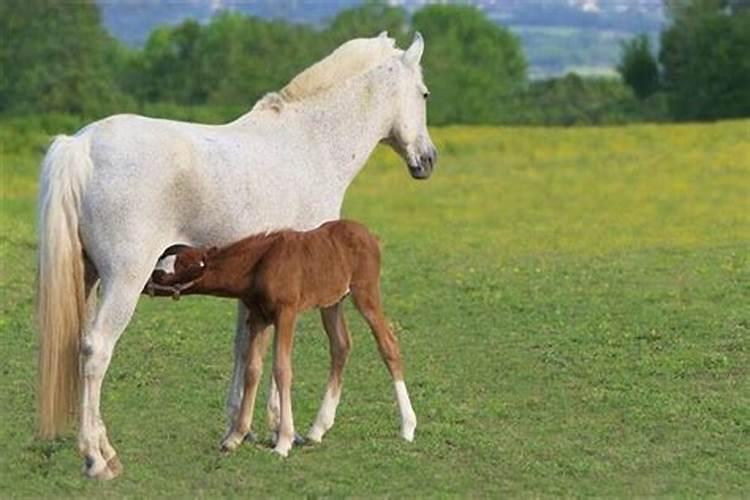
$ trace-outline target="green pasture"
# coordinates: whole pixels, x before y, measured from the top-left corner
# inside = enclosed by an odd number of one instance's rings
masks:
[[[52,128],[42,119],[1,122],[0,301],[0,497],[33,496],[251,496],[408,497],[439,496],[491,497],[514,496],[742,496],[750,493],[750,121],[711,124],[564,129],[453,127],[432,130],[441,160],[429,182],[413,182],[394,153],[379,150],[348,193],[344,213],[369,225],[384,242],[383,290],[386,310],[401,340],[407,382],[419,421],[415,443],[402,442],[391,384],[364,323],[348,308],[354,343],[336,424],[321,445],[299,447],[285,461],[270,453],[262,404],[256,413],[255,427],[263,440],[223,457],[217,447],[224,428],[224,397],[231,367],[234,303],[213,298],[143,299],[127,332],[120,341],[104,387],[102,408],[110,437],[125,467],[124,476],[105,484],[83,479],[73,431],[52,442],[34,438],[35,334],[33,315],[35,190],[38,164]],[[298,430],[305,432],[315,416],[327,374],[327,342],[314,312],[299,324],[295,347],[294,409]],[[73,119],[60,119],[68,131],[76,124]]]

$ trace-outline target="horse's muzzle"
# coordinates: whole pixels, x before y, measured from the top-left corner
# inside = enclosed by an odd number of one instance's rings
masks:
[[[431,175],[434,168],[437,162],[437,151],[433,146],[427,153],[420,156],[417,165],[412,164],[408,165],[409,171],[411,175],[414,179],[423,180],[428,179]]]

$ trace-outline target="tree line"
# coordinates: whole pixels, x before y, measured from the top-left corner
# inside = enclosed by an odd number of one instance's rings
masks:
[[[643,34],[624,44],[618,71],[640,100],[653,103],[663,103],[669,118],[676,120],[710,120],[750,116],[750,0],[665,0],[671,24],[661,33],[658,55],[653,52],[649,38]]]
[[[743,8],[743,0],[667,0],[672,21],[662,35],[660,52],[654,55],[649,39],[641,36],[624,45],[619,71],[624,78],[585,78],[574,74],[535,82],[528,78],[526,61],[518,37],[486,17],[480,10],[464,5],[427,5],[410,16],[403,8],[372,1],[340,13],[324,28],[261,19],[223,11],[205,25],[192,20],[154,30],[142,48],[128,48],[105,32],[96,3],[63,3],[51,0],[0,3],[0,31],[4,36],[0,52],[0,114],[17,114],[57,112],[96,117],[118,112],[142,112],[180,118],[196,118],[189,110],[201,109],[201,118],[220,122],[242,113],[267,91],[279,89],[292,77],[349,38],[375,35],[385,29],[405,48],[413,31],[421,31],[428,42],[423,61],[425,80],[433,93],[429,115],[432,124],[463,123],[513,124],[592,124],[652,120],[711,119],[750,115],[750,9]]]

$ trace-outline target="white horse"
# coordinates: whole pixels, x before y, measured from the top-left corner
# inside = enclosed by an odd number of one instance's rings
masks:
[[[406,51],[397,49],[385,32],[376,38],[350,40],[293,79],[285,88],[260,100],[249,113],[226,125],[210,126],[129,115],[112,116],[87,126],[71,137],[56,137],[43,162],[40,183],[38,313],[40,326],[39,393],[40,435],[50,437],[62,430],[75,410],[80,393],[79,449],[85,460],[85,474],[105,480],[120,474],[122,467],[110,443],[100,413],[101,386],[116,343],[129,322],[143,288],[162,252],[173,244],[222,245],[254,233],[285,228],[305,230],[339,217],[345,191],[379,142],[389,143],[404,159],[413,178],[424,179],[430,176],[437,156],[426,127],[426,90],[419,65],[424,45],[419,33]],[[235,363],[227,401],[230,424],[234,419],[242,396],[247,342],[246,311],[240,305],[235,336]],[[339,395],[335,390],[326,390],[320,412],[309,434],[317,441],[332,426]],[[268,407],[271,426],[279,426],[278,392],[271,388]],[[415,422],[403,420],[414,411],[402,407],[402,435],[410,440]],[[398,401],[404,401],[405,385],[396,382]]]

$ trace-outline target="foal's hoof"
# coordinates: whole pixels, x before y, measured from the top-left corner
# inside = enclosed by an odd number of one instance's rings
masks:
[[[245,437],[237,433],[233,432],[223,440],[220,446],[220,450],[224,453],[228,453],[235,450],[243,441]]]
[[[402,425],[401,434],[402,438],[408,442],[413,442],[416,428],[416,420],[406,422]]]
[[[295,431],[292,444],[297,446],[301,446],[305,444],[307,440],[303,436],[296,432]],[[279,435],[277,431],[273,431],[271,437],[272,446],[276,446],[278,442]]]
[[[272,452],[284,458],[287,458],[289,453],[290,447],[285,447],[275,446],[277,447],[273,448]]]

